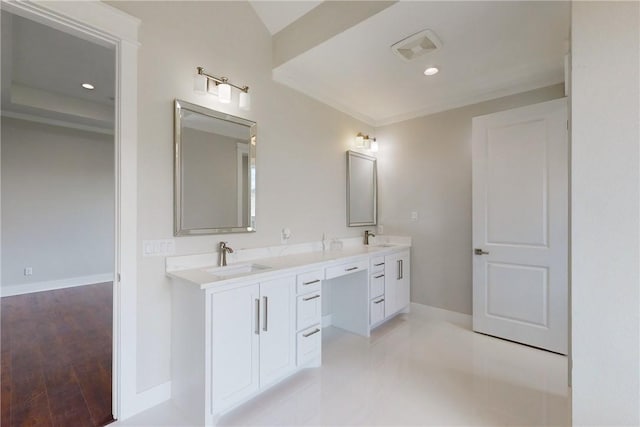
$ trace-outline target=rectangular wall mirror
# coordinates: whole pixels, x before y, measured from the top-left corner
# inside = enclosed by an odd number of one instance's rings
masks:
[[[377,161],[375,157],[352,151],[347,151],[347,226],[368,226],[377,224]]]
[[[256,162],[256,123],[245,119],[216,111],[180,100],[175,100],[174,133],[174,230],[175,236],[248,232],[255,232]]]

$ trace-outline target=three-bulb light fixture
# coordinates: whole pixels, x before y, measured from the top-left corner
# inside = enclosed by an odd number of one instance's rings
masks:
[[[250,110],[250,102],[249,87],[245,85],[241,86],[231,83],[227,77],[216,77],[206,72],[203,67],[197,67],[197,72],[194,78],[194,91],[200,93],[217,95],[220,102],[223,103],[231,103],[232,87],[240,91],[239,96],[239,108],[243,110]]]
[[[379,148],[376,138],[362,133],[363,132],[358,132],[355,138],[355,147],[358,148],[369,150],[372,152],[378,152]]]

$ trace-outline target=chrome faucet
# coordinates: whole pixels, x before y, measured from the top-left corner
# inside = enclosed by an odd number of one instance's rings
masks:
[[[227,253],[232,253],[234,252],[232,248],[227,246],[227,242],[220,242],[219,245],[219,265],[222,266],[227,266]]]
[[[369,237],[375,237],[375,234],[374,234],[368,230],[365,230],[364,237],[364,243],[365,245],[369,245]]]

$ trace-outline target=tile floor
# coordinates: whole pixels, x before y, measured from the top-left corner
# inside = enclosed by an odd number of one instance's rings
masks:
[[[483,426],[516,425],[522,426],[569,425],[569,390],[567,386],[567,357],[470,332],[468,326],[443,320],[424,309],[413,310],[410,315],[401,315],[379,328],[368,339],[333,328],[323,329],[323,367],[301,372],[221,418],[219,426],[319,426],[432,425]],[[115,425],[124,426],[189,426],[169,402]]]

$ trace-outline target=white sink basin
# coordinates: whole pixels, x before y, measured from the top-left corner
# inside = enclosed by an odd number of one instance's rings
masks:
[[[384,248],[392,247],[397,246],[394,244],[385,243],[383,244],[379,244],[373,245],[373,247]]]
[[[225,278],[236,277],[255,273],[263,271],[271,268],[271,267],[259,264],[249,263],[251,264],[244,264],[230,265],[222,267],[218,267],[207,269],[205,269],[206,272],[213,275],[221,278]]]

